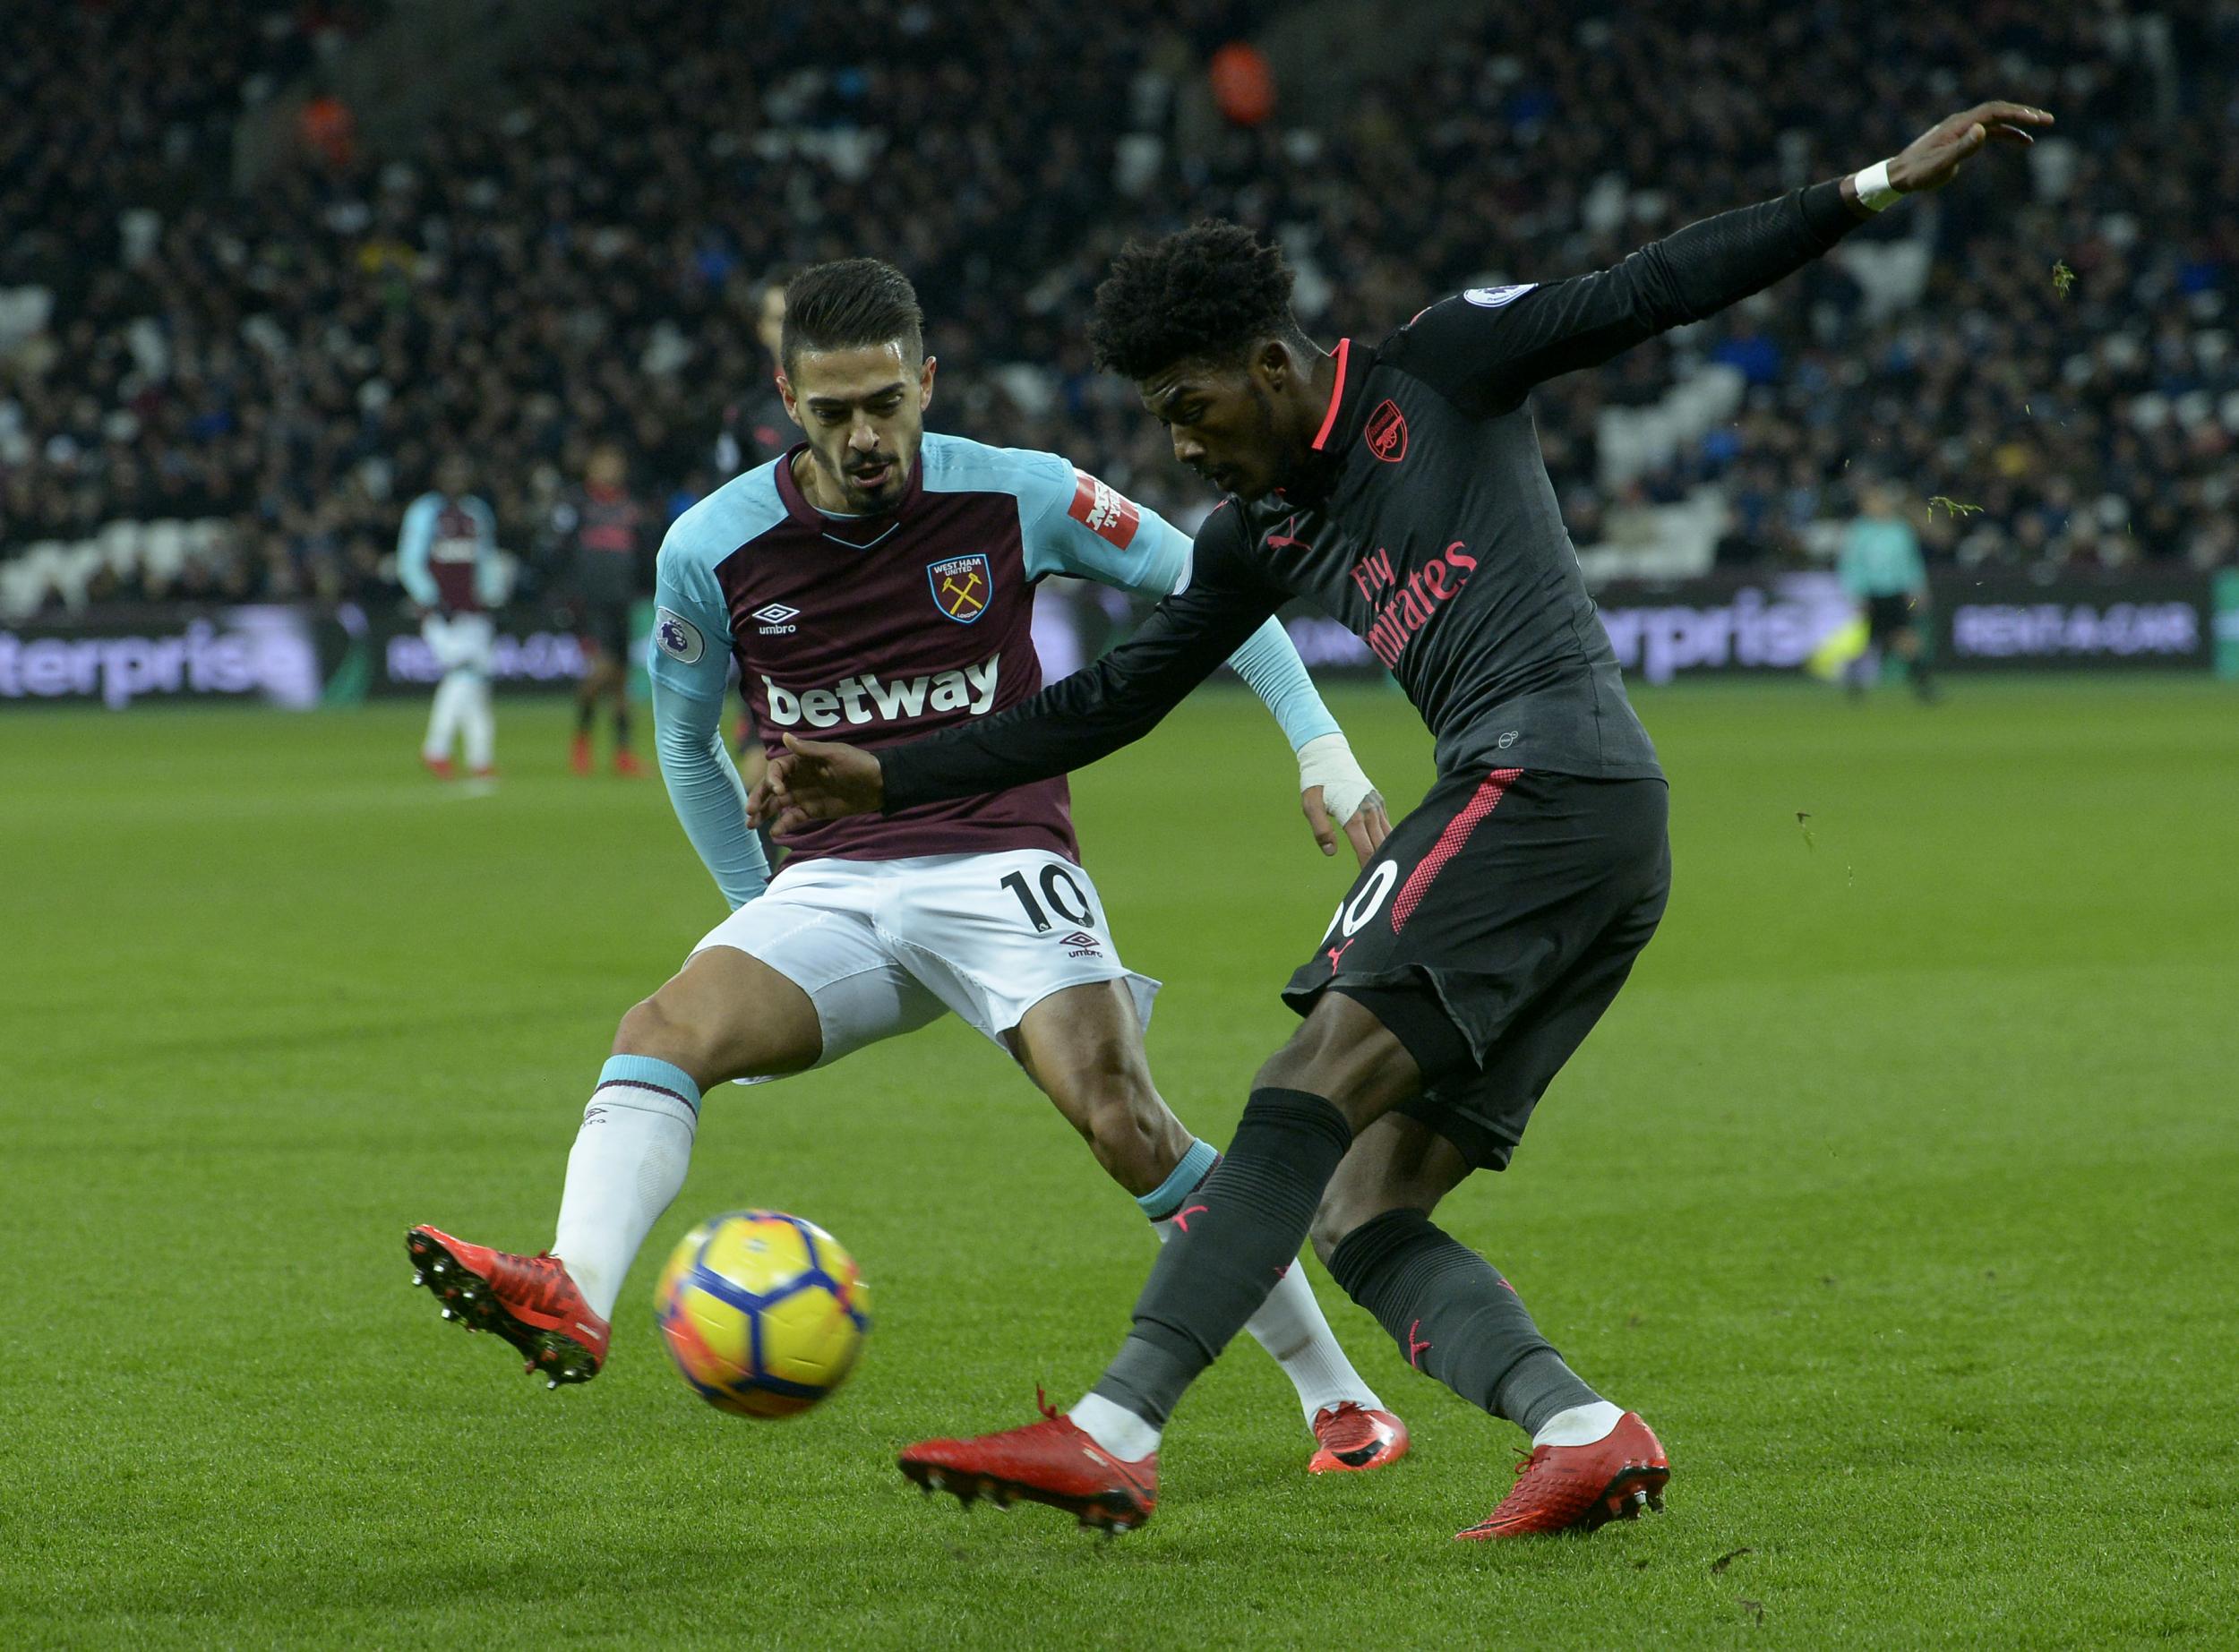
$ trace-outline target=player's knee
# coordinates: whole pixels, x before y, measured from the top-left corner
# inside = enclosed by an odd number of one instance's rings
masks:
[[[688,1023],[670,1013],[658,994],[633,1005],[621,1018],[612,1049],[612,1054],[647,1056],[668,1062],[698,1077],[707,1070],[709,1053],[706,1040],[696,1035]]]
[[[1309,1228],[1309,1239],[1315,1254],[1326,1268],[1342,1240],[1368,1221],[1389,1210],[1400,1207],[1385,1188],[1334,1179],[1319,1203]]]
[[[1358,1132],[1420,1087],[1420,1074],[1403,1047],[1367,1012],[1345,999],[1325,997],[1323,1004],[1258,1070],[1254,1087],[1293,1090],[1325,1097],[1346,1115]],[[1333,1002],[1343,1006],[1338,1012],[1324,1014]]]

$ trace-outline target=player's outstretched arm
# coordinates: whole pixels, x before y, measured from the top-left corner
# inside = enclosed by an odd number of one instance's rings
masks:
[[[647,662],[653,689],[656,757],[672,803],[684,831],[733,911],[759,894],[769,878],[767,860],[745,817],[745,790],[721,735],[732,649],[726,607],[712,566],[734,541],[719,530],[709,535],[681,522],[669,534],[657,562],[656,623]]]
[[[1097,663],[1009,710],[874,753],[845,745],[785,737],[785,746],[750,795],[749,818],[783,837],[812,821],[878,811],[890,815],[918,804],[1002,791],[1083,767],[1146,734],[1272,612],[1272,602],[1229,601],[1196,588],[1162,602],[1132,638]]]
[[[1998,101],[1981,104],[1941,121],[1897,155],[1862,171],[1695,222],[1630,254],[1614,268],[1547,285],[1481,289],[1432,305],[1397,337],[1401,365],[1487,413],[1514,407],[1538,381],[1604,362],[1662,330],[1702,320],[1772,284],[1832,248],[1850,230],[1905,194],[1942,188],[1967,161],[1993,141],[2025,145],[2055,117],[2029,106]]]

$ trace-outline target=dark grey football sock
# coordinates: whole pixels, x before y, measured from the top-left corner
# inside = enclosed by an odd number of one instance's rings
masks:
[[[1163,1249],[1135,1310],[1133,1331],[1093,1391],[1162,1427],[1182,1393],[1258,1309],[1285,1268],[1294,1263],[1322,1194],[1353,1138],[1350,1125],[1329,1100],[1303,1091],[1263,1087],[1252,1092],[1234,1139],[1211,1175],[1174,1215],[1179,1229]]]
[[[1513,1287],[1486,1260],[1442,1232],[1422,1210],[1385,1211],[1346,1236],[1331,1255],[1330,1273],[1352,1298],[1377,1318],[1416,1368],[1433,1375],[1466,1399],[1535,1434],[1557,1413],[1600,1398],[1571,1371],[1540,1333]]]

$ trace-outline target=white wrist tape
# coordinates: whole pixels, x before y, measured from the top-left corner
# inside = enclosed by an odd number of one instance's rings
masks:
[[[1325,809],[1332,824],[1341,828],[1377,793],[1373,785],[1356,761],[1343,734],[1330,734],[1312,739],[1298,750],[1300,792],[1317,785],[1322,788]]]
[[[1901,199],[1901,193],[1892,185],[1889,179],[1889,162],[1885,159],[1856,174],[1853,182],[1859,202],[1868,210],[1879,213]]]

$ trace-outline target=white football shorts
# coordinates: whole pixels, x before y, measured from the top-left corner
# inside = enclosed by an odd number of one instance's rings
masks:
[[[693,950],[724,946],[750,954],[800,986],[812,999],[823,1035],[819,1067],[878,1040],[912,1031],[951,1011],[1008,1052],[1005,1037],[1040,1000],[1072,986],[1114,980],[1127,982],[1140,1022],[1147,1025],[1160,982],[1127,969],[1116,954],[1095,887],[1083,868],[1051,852],[1029,850],[872,860],[821,858],[784,867],[765,891],[713,929]]]
[[[423,621],[422,636],[440,668],[446,672],[465,669],[487,676],[491,671],[494,632],[492,620],[484,613],[468,613],[452,615],[431,614]]]

